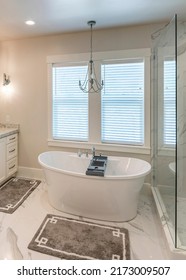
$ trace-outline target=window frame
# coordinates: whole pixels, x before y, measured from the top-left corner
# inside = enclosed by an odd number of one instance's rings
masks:
[[[122,152],[126,152],[144,154],[150,154],[150,61],[151,51],[148,47],[144,49],[138,49],[117,51],[99,52],[93,53],[93,58],[95,66],[97,78],[101,80],[101,69],[100,65],[102,61],[116,60],[135,59],[139,59],[144,58],[144,145],[138,146],[121,144],[101,143],[101,98],[100,93],[89,93],[89,138],[88,142],[69,141],[55,140],[52,137],[52,68],[55,63],[86,63],[89,61],[90,53],[74,54],[65,55],[49,56],[47,57],[48,73],[48,146],[59,147],[72,148],[91,149],[93,145],[99,150],[106,151]]]

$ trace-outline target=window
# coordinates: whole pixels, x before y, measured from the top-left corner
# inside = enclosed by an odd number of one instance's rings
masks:
[[[65,56],[52,56],[47,58],[49,75],[49,137],[48,144],[52,146],[58,146],[78,148],[91,148],[94,144],[98,150],[104,150],[141,153],[150,153],[150,49],[96,53],[95,52],[93,57],[97,76],[99,80],[104,80],[104,87],[101,93],[83,93],[79,88],[79,80],[84,80],[86,73],[89,54],[84,54]]]
[[[164,108],[163,106],[164,112],[164,117],[163,119],[164,123],[163,127],[164,129],[164,133],[163,137],[164,141],[164,146],[167,147],[173,147],[176,143],[176,75],[176,64],[174,60],[168,60],[164,61]]]
[[[78,83],[79,79],[84,78],[86,71],[86,66],[65,66],[53,65],[53,72],[52,76],[53,80],[53,93],[52,98],[53,96],[52,105],[53,103],[52,112],[53,117],[52,130],[53,139],[69,140],[82,141],[88,141],[88,95],[81,92],[79,88]]]
[[[104,78],[104,83],[105,85],[102,94],[102,142],[113,143],[118,143],[132,145],[144,145],[144,64],[143,60],[133,59],[135,60],[129,60],[123,61],[119,63],[107,64],[102,65],[102,71]]]

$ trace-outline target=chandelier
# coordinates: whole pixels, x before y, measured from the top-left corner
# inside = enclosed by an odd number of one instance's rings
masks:
[[[87,73],[83,82],[82,84],[80,80],[79,81],[79,86],[82,91],[86,93],[95,93],[100,92],[103,88],[104,84],[102,79],[101,83],[101,85],[97,79],[95,71],[94,64],[92,56],[92,28],[96,23],[96,21],[88,21],[87,23],[90,27],[91,31],[90,46],[90,60],[89,60]]]

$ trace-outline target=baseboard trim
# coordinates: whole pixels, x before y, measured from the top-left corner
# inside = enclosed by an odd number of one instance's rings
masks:
[[[20,166],[18,168],[17,176],[21,177],[30,178],[41,180],[44,180],[44,176],[43,171],[42,169],[32,168]]]

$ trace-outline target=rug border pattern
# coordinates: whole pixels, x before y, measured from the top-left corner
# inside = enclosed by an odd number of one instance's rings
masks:
[[[23,195],[14,205],[10,204],[5,205],[7,206],[1,207],[0,205],[0,212],[9,213],[7,214],[12,214],[26,199],[36,188],[41,182],[40,180],[30,179],[28,178],[15,177],[11,178],[1,186],[0,185],[0,190],[4,188],[9,183],[14,180],[23,180],[31,182],[34,182],[31,185],[31,186]]]
[[[55,223],[57,222],[57,219],[65,220],[69,221],[69,220],[77,223],[86,224],[92,226],[102,227],[103,228],[112,230],[114,236],[118,237],[120,236],[122,237],[123,253],[123,259],[125,260],[130,259],[129,237],[129,235],[128,230],[123,228],[112,226],[104,225],[99,223],[84,221],[72,218],[69,218],[57,215],[51,214],[47,214],[28,246],[29,249],[45,254],[42,249],[45,249],[49,252],[45,253],[60,258],[64,257],[64,255],[69,256],[73,256],[76,258],[84,259],[89,260],[96,260],[95,258],[88,256],[80,255],[75,253],[71,253],[60,250],[46,246],[48,239],[44,237],[40,237],[48,222]],[[112,260],[120,260],[120,256],[113,254],[112,256]]]

